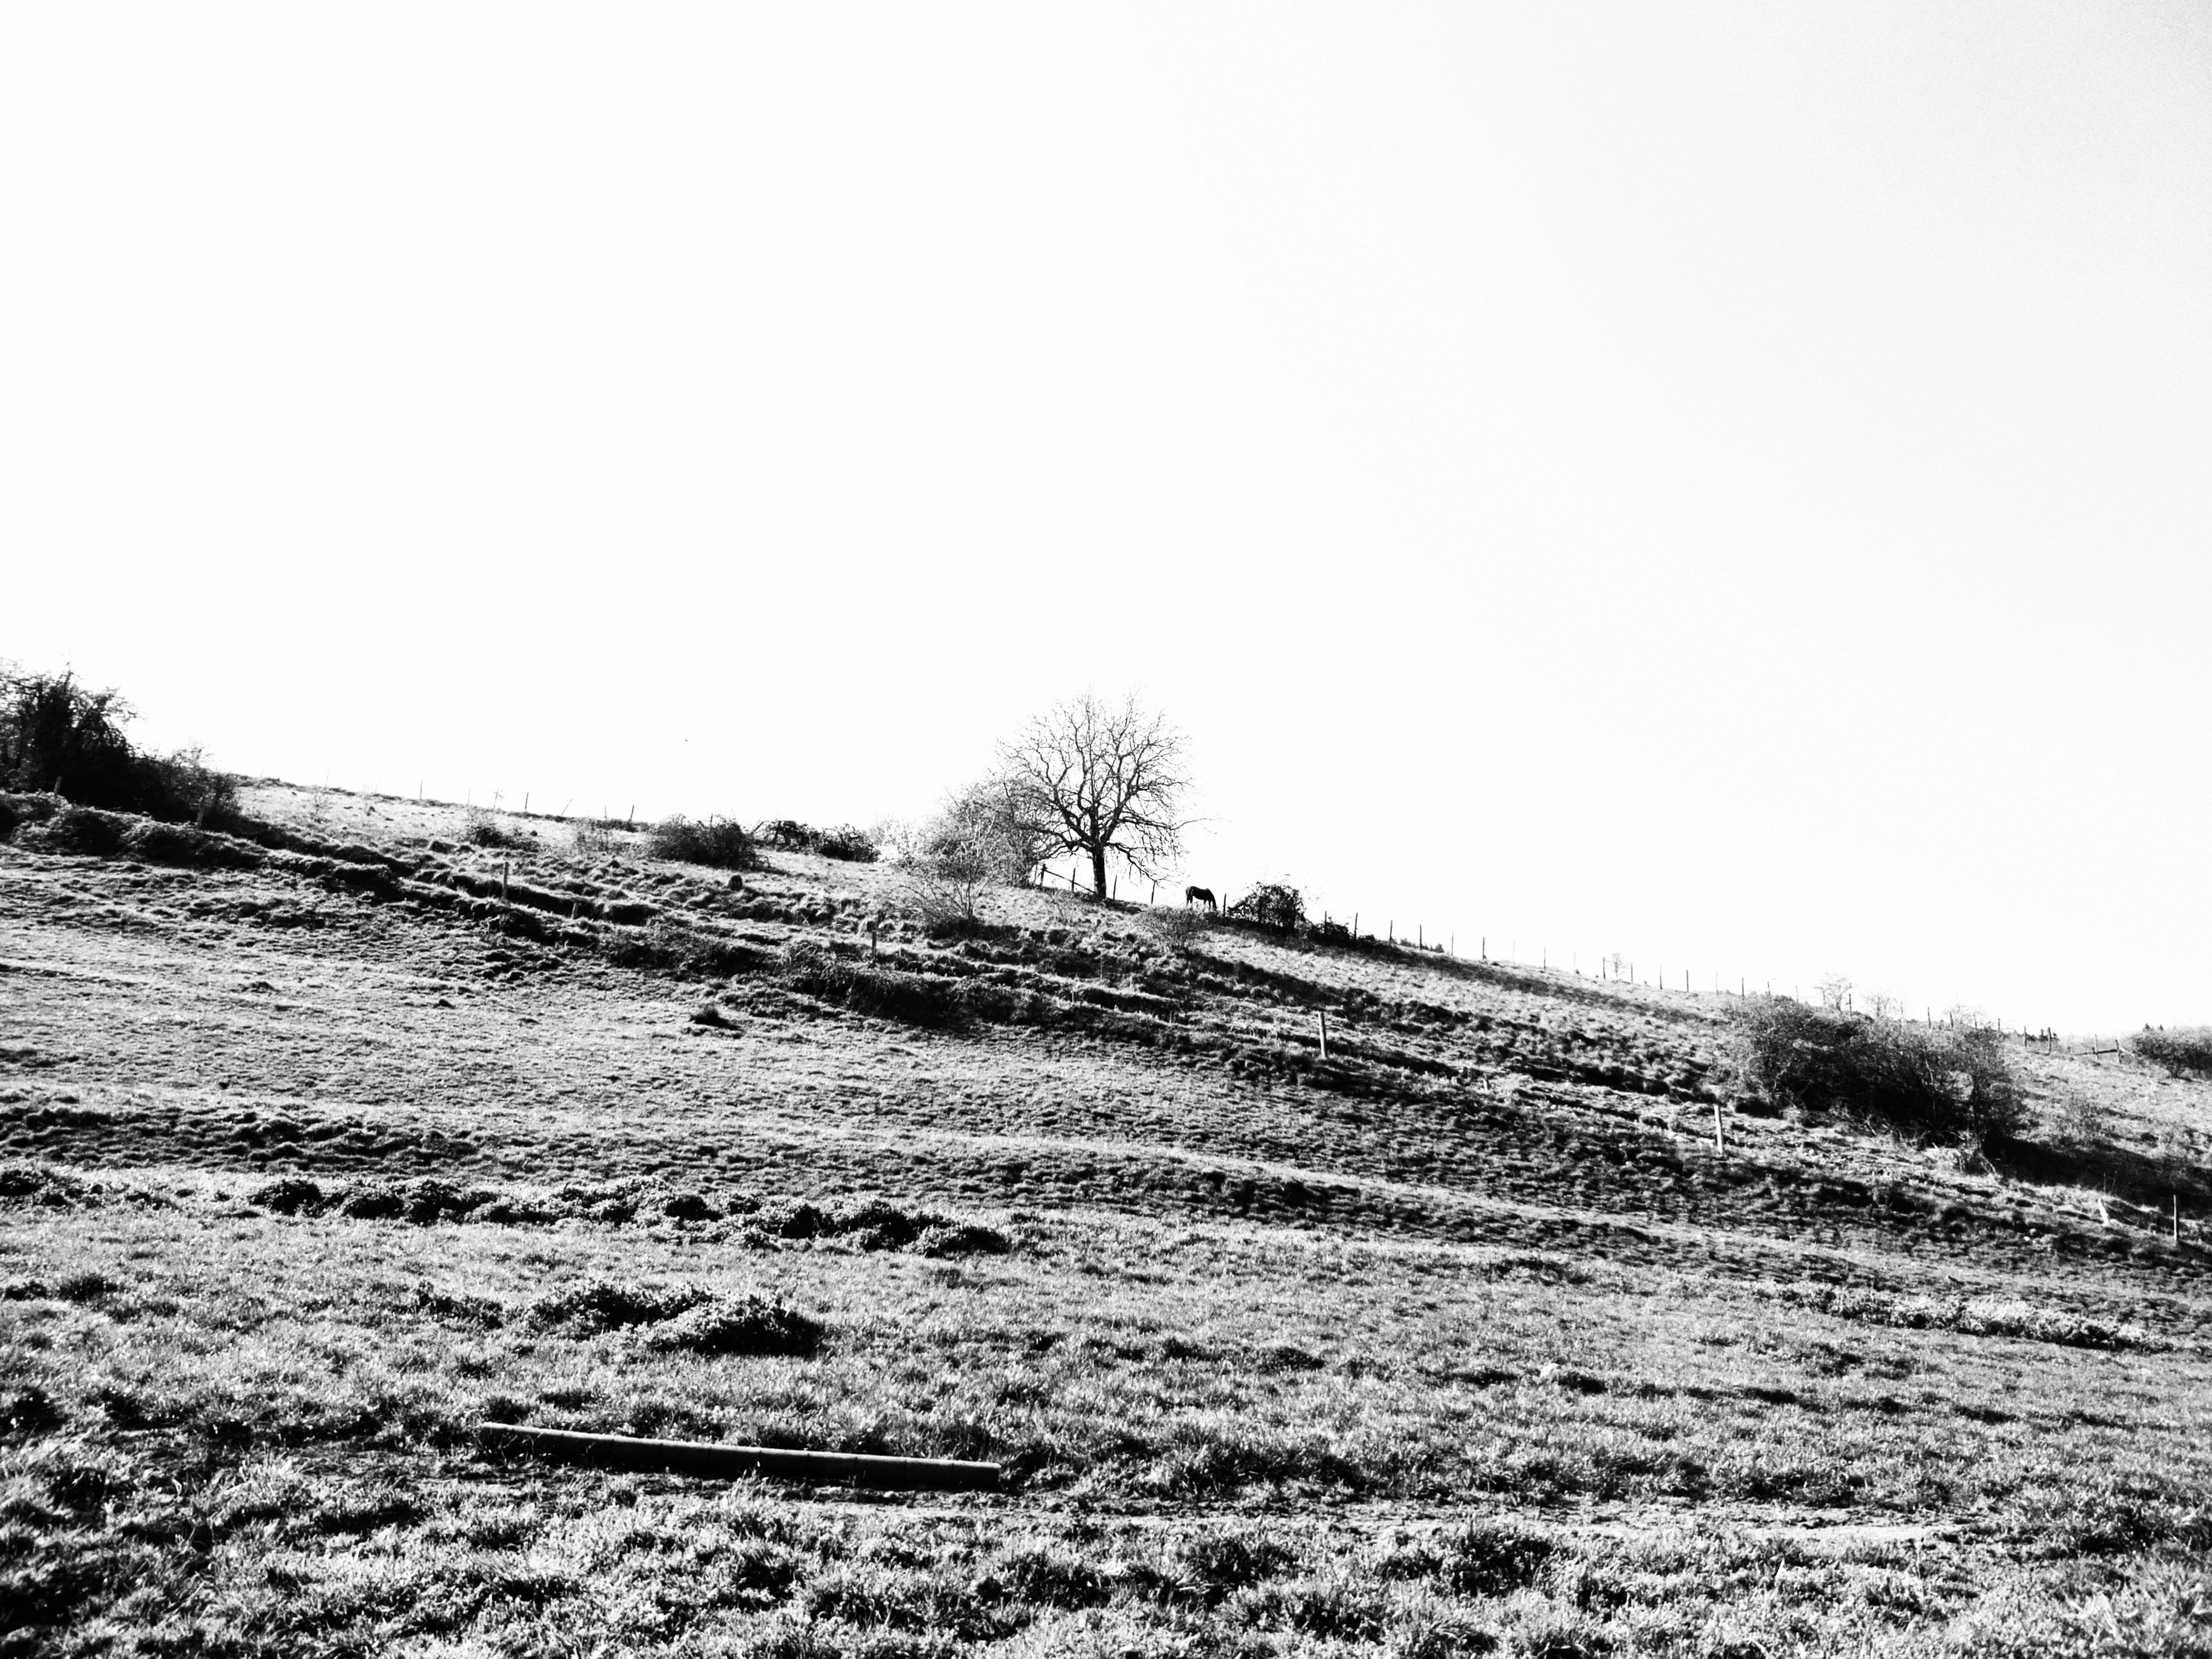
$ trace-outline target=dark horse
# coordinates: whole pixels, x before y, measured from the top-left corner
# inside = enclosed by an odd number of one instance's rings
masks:
[[[1203,902],[1218,913],[1218,906],[1215,896],[1208,887],[1193,885],[1186,887],[1185,900],[1186,906],[1194,902]]]

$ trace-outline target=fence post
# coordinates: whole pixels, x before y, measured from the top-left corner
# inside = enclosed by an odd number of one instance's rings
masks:
[[[1716,1099],[1713,1107],[1714,1127],[1717,1155],[1724,1157],[1726,1153],[1723,1121],[1720,1103]]]
[[[1325,1062],[1328,1058],[1328,1031],[1326,1010],[1317,1010],[1319,1044],[1319,1058]]]

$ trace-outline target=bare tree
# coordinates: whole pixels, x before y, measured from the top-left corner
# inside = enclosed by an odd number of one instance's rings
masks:
[[[1178,855],[1186,820],[1178,817],[1183,789],[1183,739],[1160,715],[1146,712],[1130,696],[1116,706],[1087,692],[1036,719],[1019,738],[1000,747],[1001,769],[1042,858],[1063,851],[1089,859],[1096,897],[1108,896],[1108,854],[1119,854],[1136,872],[1156,880],[1161,866]]]

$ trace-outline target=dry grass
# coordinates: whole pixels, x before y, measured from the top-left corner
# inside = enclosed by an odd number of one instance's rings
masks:
[[[2206,1121],[2197,1085],[2024,1054],[2034,1109],[2102,1133],[2088,1148],[2051,1131],[2032,1179],[1784,1119],[1734,1118],[1725,1159],[1705,1139],[1725,1027],[1710,1004],[1462,964],[1279,946],[1217,930],[1162,939],[1131,913],[1000,893],[981,937],[941,947],[900,933],[894,872],[781,853],[738,894],[623,854],[505,853],[541,903],[483,894],[484,859],[422,808],[345,797],[283,857],[232,870],[1,850],[0,1371],[0,1652],[1294,1653],[2205,1652],[2212,1311],[2194,1234],[2177,1249],[2125,1204],[2136,1182],[2198,1179],[2173,1137]],[[593,1429],[1004,1462],[1008,1494],[923,1503],[544,1468],[480,1454],[466,1429],[484,1415]],[[775,967],[794,941],[858,965],[869,920],[889,942],[873,969],[1034,997],[1033,1018],[922,1029],[789,982]],[[759,964],[702,980],[680,960],[620,966],[596,940],[658,925],[754,952]],[[391,886],[342,879],[341,836],[389,852]],[[1345,1036],[1339,1070],[1298,1046],[1316,1006]]]

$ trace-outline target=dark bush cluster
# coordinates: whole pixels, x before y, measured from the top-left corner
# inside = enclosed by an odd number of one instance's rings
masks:
[[[1978,1146],[2011,1137],[2025,1121],[2025,1106],[1998,1034],[1990,1030],[1935,1028],[1777,998],[1751,1001],[1736,1017],[1738,1067],[1743,1081],[1777,1104],[1812,1115],[1830,1115]]]
[[[647,835],[647,851],[653,858],[734,870],[751,869],[757,863],[754,838],[737,822],[714,817],[695,821],[678,814],[657,823]]]
[[[1285,883],[1262,883],[1228,906],[1224,913],[1230,919],[1250,922],[1271,930],[1287,933],[1298,932],[1306,923],[1304,899],[1299,890]]]
[[[228,822],[235,815],[235,780],[205,766],[198,750],[159,756],[138,750],[125,734],[134,713],[114,690],[89,690],[67,672],[56,675],[17,672],[0,666],[0,791],[57,793],[75,803],[111,811],[204,823]]]
[[[756,827],[757,838],[763,845],[783,849],[813,853],[823,857],[853,862],[876,862],[880,854],[877,839],[868,832],[849,823],[822,830],[792,819],[771,820]]]
[[[2130,1040],[2130,1045],[2139,1056],[2167,1070],[2170,1074],[2178,1076],[2185,1073],[2201,1076],[2212,1076],[2212,1027],[2160,1029],[2146,1028]]]

